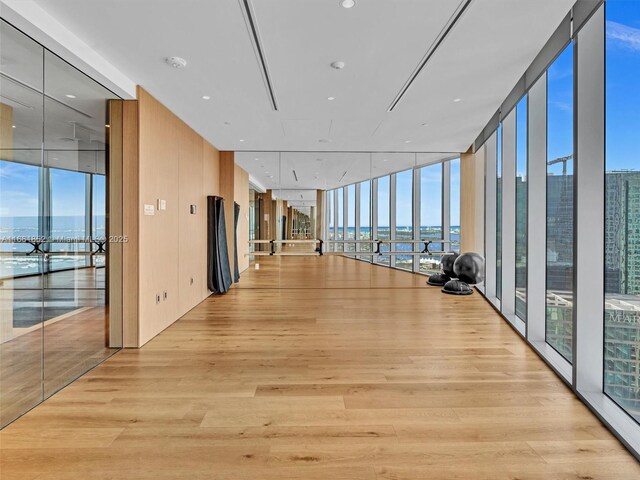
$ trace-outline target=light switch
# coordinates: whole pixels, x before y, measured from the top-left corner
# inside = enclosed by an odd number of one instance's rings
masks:
[[[154,205],[150,204],[144,204],[144,215],[147,216],[151,216],[155,215],[155,209]]]

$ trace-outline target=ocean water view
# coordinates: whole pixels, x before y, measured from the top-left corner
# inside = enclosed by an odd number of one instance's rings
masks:
[[[106,234],[106,217],[102,215],[94,215],[92,222],[93,233],[89,231],[89,227],[84,216],[58,216],[50,217],[50,235],[43,234],[39,225],[39,217],[33,216],[0,216],[0,251],[2,255],[0,259],[0,278],[33,274],[47,270],[59,270],[82,267],[90,265],[90,257],[82,252],[88,251],[91,245],[83,243],[65,243],[64,240],[87,240],[91,238],[104,238]],[[50,251],[57,252],[62,252],[66,255],[51,255],[47,261],[41,256],[25,256],[24,253],[32,251],[34,247],[27,241],[40,239],[56,241],[48,244]],[[104,256],[95,256],[95,262],[98,266],[104,263]],[[79,252],[79,255],[67,255],[72,252]],[[9,255],[15,252],[15,256]]]

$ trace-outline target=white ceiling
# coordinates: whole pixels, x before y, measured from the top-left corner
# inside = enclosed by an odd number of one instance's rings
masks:
[[[265,188],[276,190],[285,189],[292,191],[311,189],[332,189],[419,166],[429,165],[444,160],[454,158],[457,154],[447,153],[396,153],[328,152],[266,152],[236,152],[234,160]]]
[[[142,85],[216,146],[228,150],[435,151],[458,152],[467,149],[571,7],[575,0],[475,0],[393,112],[386,110],[461,1],[457,0],[359,0],[355,8],[343,9],[336,0],[251,0],[280,111],[272,111],[239,0],[34,0],[39,5],[129,77]],[[189,63],[185,70],[170,69],[162,60],[173,55],[185,57]],[[346,68],[340,71],[329,68],[333,60],[346,61]],[[318,143],[320,138],[330,139],[332,143]],[[211,101],[202,100],[202,95],[211,95]]]

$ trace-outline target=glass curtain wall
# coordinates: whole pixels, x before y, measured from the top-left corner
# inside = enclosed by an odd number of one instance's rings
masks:
[[[377,200],[378,214],[377,234],[378,240],[391,240],[390,229],[390,176],[386,176],[378,178],[378,196]],[[388,266],[390,266],[390,255],[380,255],[377,259],[377,263]],[[389,243],[382,246],[381,251],[390,251]]]
[[[355,185],[353,184],[345,187],[347,196],[347,219],[345,239],[348,240],[356,240],[356,204]],[[355,252],[356,248],[354,243],[347,243],[345,246],[345,251]]]
[[[372,240],[371,223],[371,181],[364,181],[359,184],[360,188],[360,221],[359,240]],[[372,252],[372,244],[360,244],[359,250],[363,252]],[[372,258],[370,255],[360,257],[360,259],[371,262]]]
[[[406,170],[395,175],[396,181],[396,209],[395,216],[396,220],[395,231],[395,240],[413,240],[413,170]],[[413,271],[413,256],[401,255],[396,255],[395,262],[395,266],[400,269]],[[393,250],[398,251],[413,251],[413,243],[397,243],[393,245]]]
[[[516,201],[515,245],[503,245],[515,248],[515,268],[502,271],[510,286],[515,275],[515,315],[526,322],[526,329],[519,329],[529,344],[616,433],[636,455],[640,450],[640,159],[636,143],[640,121],[640,3],[634,0],[610,0],[596,6],[593,14],[570,30],[565,22],[555,33],[567,43],[559,52],[545,52],[554,59],[543,72],[533,64],[524,78],[536,78],[516,106],[516,187],[508,201]],[[487,212],[487,240],[494,241],[492,207]],[[518,320],[504,311],[507,322],[517,326]],[[487,184],[494,182],[493,172],[487,171]],[[492,193],[487,192],[487,205],[493,205]],[[496,266],[491,258],[490,271]]]
[[[443,239],[443,232],[442,228],[443,222],[443,190],[442,186],[443,178],[443,163],[432,164],[419,169],[420,183],[420,240],[436,240]],[[441,255],[421,255],[419,269],[420,273],[431,274],[440,272]],[[444,245],[440,243],[430,245],[430,249],[434,251],[443,251]]]
[[[335,207],[334,209],[335,201],[335,190],[331,190],[327,192],[327,202],[328,220],[329,240],[336,240],[337,238],[336,234],[335,221]]]
[[[345,240],[344,205],[344,188],[340,188],[336,190],[337,199],[336,202],[336,240]],[[344,251],[344,244],[337,244],[337,251]]]
[[[112,333],[107,306],[105,253],[97,246],[107,240],[107,189],[106,168],[108,100],[116,96],[2,20],[0,24],[0,91],[0,270],[0,427],[5,425],[115,352],[120,346]]]
[[[605,237],[604,362],[604,392],[637,421],[640,422],[640,157],[637,146],[637,134],[640,130],[640,48],[631,48],[630,39],[640,37],[640,3],[635,1],[618,1],[606,3],[606,162],[605,185]]]
[[[460,159],[454,159],[449,162],[450,166],[450,240],[455,243],[450,244],[450,250],[460,253],[460,247],[459,245],[460,237]]]
[[[573,194],[573,154],[574,144],[573,125],[574,65],[573,44],[569,44],[548,69],[547,82],[547,218],[546,301],[546,341],[568,361],[572,362],[573,304],[574,283],[573,278],[573,245],[574,241]]]
[[[394,174],[377,178],[378,187],[376,197],[372,198],[372,181],[369,180],[327,191],[329,228],[330,238],[334,230],[333,220],[334,216],[338,217],[337,232],[344,231],[345,245],[336,245],[336,250],[350,252],[372,252],[372,244],[361,244],[356,247],[348,240],[391,240],[392,232],[395,236],[393,250],[401,252],[409,252],[424,248],[422,244],[403,243],[402,240],[413,241],[415,237],[421,240],[439,240],[444,238],[443,226],[445,222],[443,205],[446,200],[450,202],[450,237],[454,244],[450,247],[455,250],[459,250],[460,226],[460,159],[446,160],[450,165],[449,187],[450,195],[449,199],[443,199],[444,166],[445,162],[439,162],[429,165],[401,171]],[[413,255],[396,254],[394,268],[426,274],[432,274],[440,271],[441,254],[436,253],[431,255],[420,255],[419,268],[414,270]],[[391,267],[390,256],[383,253],[392,248],[388,243],[381,246],[382,255],[375,255],[373,259],[376,263]],[[377,237],[372,239],[372,213],[377,207]],[[437,242],[430,245],[430,251],[440,252],[448,249],[447,244]],[[420,194],[414,206],[414,180],[420,183]],[[391,179],[396,181],[395,198],[391,198]],[[420,226],[414,224],[414,212],[419,209]],[[393,233],[391,229],[391,213],[395,214],[396,220]],[[355,255],[359,260],[372,261],[371,256]],[[342,221],[343,214],[346,200],[346,224]],[[341,239],[342,233],[336,233],[337,239]],[[333,208],[335,197],[337,208]],[[359,200],[359,210],[355,200]],[[339,228],[344,223],[344,229]]]
[[[516,113],[516,225],[515,250],[516,254],[515,265],[515,313],[521,319],[526,321],[527,266],[527,150],[528,146],[527,139],[527,118],[528,112],[527,95],[518,103]]]
[[[497,147],[496,170],[496,296],[499,301],[502,297],[502,149],[502,124],[499,124],[497,132]]]

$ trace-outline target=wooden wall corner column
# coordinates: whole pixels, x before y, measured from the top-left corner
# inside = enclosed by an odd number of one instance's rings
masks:
[[[316,190],[316,199],[315,222],[315,239],[323,239],[324,223],[325,210],[324,208],[325,190]]]
[[[464,252],[476,252],[482,254],[484,250],[484,147],[474,153],[468,152],[460,155],[461,197],[460,204],[460,249]]]
[[[138,306],[139,284],[139,222],[138,213],[139,197],[138,104],[137,100],[110,100],[109,105],[109,126],[108,196],[109,216],[108,233],[110,237],[122,239],[122,242],[112,242],[108,244],[109,258],[108,278],[109,286],[109,342],[113,345],[121,345],[125,347],[139,347],[139,315]]]
[[[225,210],[225,220],[229,260],[230,264],[230,269],[233,275],[234,265],[233,261],[235,252],[234,243],[234,206],[235,184],[235,155],[233,151],[220,151],[220,196],[224,198]]]

